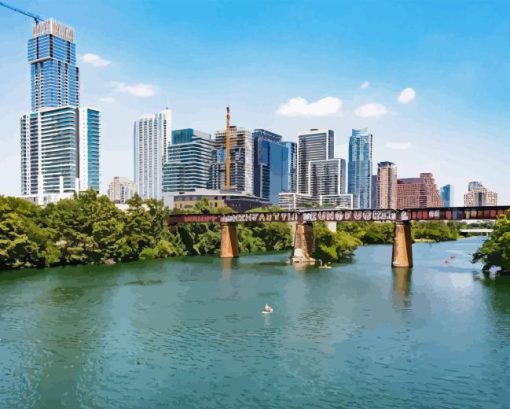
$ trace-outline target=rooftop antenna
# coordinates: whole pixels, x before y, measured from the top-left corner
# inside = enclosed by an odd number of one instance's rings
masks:
[[[37,15],[30,12],[25,11],[0,1],[0,5],[13,11],[29,17],[34,19],[36,25],[40,22],[45,20],[43,18]]]

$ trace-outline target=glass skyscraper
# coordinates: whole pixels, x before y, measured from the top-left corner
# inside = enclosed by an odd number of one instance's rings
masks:
[[[354,206],[362,209],[371,207],[372,162],[372,143],[373,135],[369,133],[367,128],[361,129],[353,129],[349,144],[348,182],[348,193],[353,194],[354,200]]]
[[[254,148],[254,194],[277,205],[279,198],[279,193],[283,192],[287,192],[291,189],[289,175],[289,149],[287,145],[281,141],[282,137],[272,132],[262,129],[255,129],[253,132]]]
[[[100,113],[96,110],[79,106],[79,71],[76,65],[76,53],[73,41],[73,30],[53,20],[38,22],[33,29],[33,37],[28,42],[28,59],[31,69],[31,111],[20,118],[21,166],[21,190],[23,196],[40,204],[53,201],[78,191],[92,188],[99,192],[99,165]]]
[[[288,167],[287,171],[289,180],[289,187],[288,192],[297,192],[297,144],[294,142],[284,142],[287,147],[289,156],[288,161]]]
[[[40,22],[33,27],[33,37],[28,42],[28,60],[31,67],[31,111],[37,111],[43,108],[53,108],[65,106],[79,106],[79,70],[76,64],[76,53],[72,29],[50,19],[46,21]]]
[[[172,130],[172,140],[167,149],[167,159],[163,166],[163,184],[162,188],[163,192],[188,192],[207,188],[209,176],[209,170],[212,162],[213,142],[210,134],[192,129]]]

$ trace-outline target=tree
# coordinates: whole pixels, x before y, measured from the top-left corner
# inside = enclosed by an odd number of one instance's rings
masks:
[[[481,261],[484,264],[483,269],[487,273],[492,267],[499,268],[501,274],[510,274],[510,210],[508,210],[506,214],[498,219],[495,224],[494,229],[489,238],[485,241],[481,247],[473,256],[473,262]]]
[[[362,244],[361,240],[343,231],[331,232],[323,222],[316,222],[314,225],[315,251],[314,252],[313,257],[322,261],[323,262],[336,262],[351,258],[356,248]]]

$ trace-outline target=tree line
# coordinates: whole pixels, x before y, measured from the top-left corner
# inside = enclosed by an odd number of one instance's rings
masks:
[[[210,223],[199,223],[168,226],[166,220],[170,214],[180,214],[179,210],[170,211],[162,202],[152,199],[144,200],[136,195],[127,202],[127,210],[121,211],[107,197],[90,190],[41,208],[20,198],[0,196],[0,270],[34,267],[38,268],[56,265],[91,264],[110,263],[177,256],[218,254],[220,247],[220,225]],[[336,232],[331,232],[324,223],[318,222],[314,224],[315,250],[313,257],[329,263],[351,258],[358,246],[366,244],[392,244],[394,224],[390,222],[338,222]],[[267,223],[245,223],[238,226],[240,252],[251,253],[289,250],[293,244],[292,230],[288,223],[271,222]],[[452,222],[445,223],[432,221],[413,223],[413,240],[441,241],[457,239],[460,224]],[[510,241],[510,233],[495,233],[509,228],[502,221],[498,221],[495,232],[478,253],[477,260],[507,265],[510,254],[498,257],[499,245],[491,239],[502,236],[506,242]],[[230,213],[233,209],[211,207],[206,199],[198,201],[191,213]],[[274,207],[251,210],[255,212],[281,210]]]

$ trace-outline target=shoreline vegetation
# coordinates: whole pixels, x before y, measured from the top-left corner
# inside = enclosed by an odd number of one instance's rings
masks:
[[[170,257],[219,254],[220,245],[220,228],[218,224],[203,223],[169,226],[165,222],[169,215],[183,213],[177,210],[170,211],[162,202],[153,199],[143,200],[137,195],[128,201],[128,209],[122,212],[105,196],[90,190],[42,208],[20,198],[0,196],[0,271],[27,268],[40,268],[62,265],[93,264],[105,264]],[[337,222],[337,232],[331,232],[324,223],[318,222],[314,224],[315,250],[313,257],[325,263],[338,262],[351,259],[357,247],[363,245],[392,243],[394,226],[393,222]],[[291,227],[288,223],[247,223],[238,225],[240,253],[258,253],[291,250],[293,242]],[[474,261],[483,261],[487,268],[499,266],[505,272],[510,271],[510,212],[505,218],[498,220],[494,233],[474,256]],[[457,239],[464,223],[429,221],[413,223],[413,242],[436,242]],[[201,200],[190,213],[232,213],[232,208],[212,208],[206,200]],[[263,212],[280,211],[278,207],[252,209],[251,212]]]

